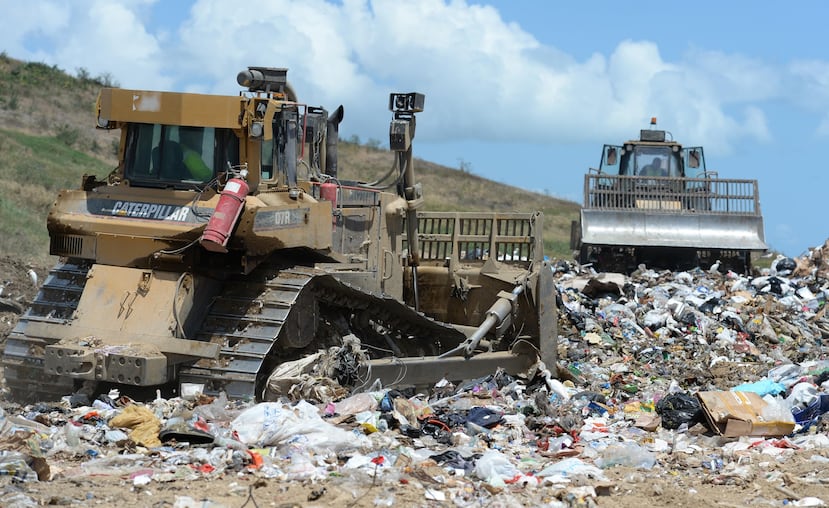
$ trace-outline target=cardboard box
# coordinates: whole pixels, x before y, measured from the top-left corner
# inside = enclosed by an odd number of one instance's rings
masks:
[[[768,404],[758,394],[751,392],[717,391],[697,392],[704,413],[712,428],[719,434],[727,437],[748,436],[784,436],[792,433],[795,426],[794,421],[764,421],[761,415],[764,407]]]

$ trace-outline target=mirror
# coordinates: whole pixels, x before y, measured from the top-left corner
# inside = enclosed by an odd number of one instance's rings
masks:
[[[698,150],[691,150],[689,153],[689,168],[700,168],[700,154]]]
[[[607,149],[606,156],[606,165],[616,165],[617,161],[617,151],[615,147],[610,147]]]

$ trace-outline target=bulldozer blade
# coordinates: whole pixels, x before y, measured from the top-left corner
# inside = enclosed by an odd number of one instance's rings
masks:
[[[726,249],[763,251],[767,249],[764,239],[763,219],[759,216],[698,213],[656,213],[652,210],[645,211],[633,210],[594,210],[582,209],[581,214],[582,233],[581,244],[586,245],[600,245],[658,247],[691,247],[699,249]]]

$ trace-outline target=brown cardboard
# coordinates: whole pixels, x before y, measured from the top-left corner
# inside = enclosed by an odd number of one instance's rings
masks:
[[[764,422],[761,416],[763,408],[768,404],[758,394],[751,392],[717,391],[697,392],[704,413],[712,428],[719,434],[727,437],[748,436],[784,436],[789,434],[794,430],[795,422],[777,421]]]

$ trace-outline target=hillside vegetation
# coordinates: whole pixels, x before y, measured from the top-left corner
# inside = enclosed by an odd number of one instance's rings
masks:
[[[36,262],[49,262],[46,216],[59,189],[78,187],[84,173],[103,177],[116,166],[117,133],[95,130],[94,106],[97,94],[102,86],[118,86],[107,76],[91,77],[84,69],[77,69],[75,77],[58,68],[40,63],[22,62],[0,53],[0,196],[0,255],[23,257]],[[467,172],[415,159],[415,170],[424,192],[425,210],[527,212],[541,210],[544,214],[545,253],[554,258],[570,257],[569,246],[570,223],[578,214],[578,204],[491,181]],[[339,152],[341,176],[350,180],[371,181],[386,173],[393,163],[393,154],[385,149],[341,141]]]

